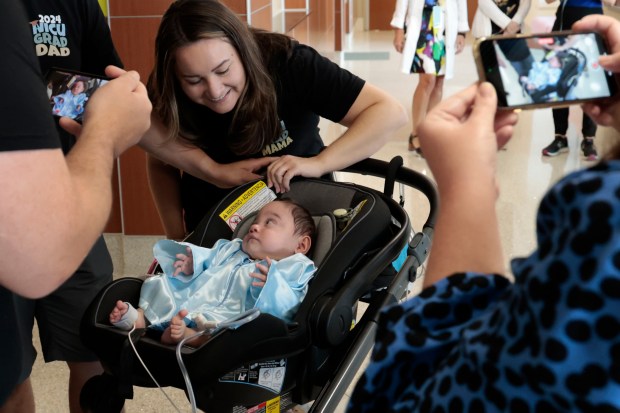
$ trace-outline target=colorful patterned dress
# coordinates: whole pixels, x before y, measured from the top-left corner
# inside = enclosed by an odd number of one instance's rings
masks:
[[[411,73],[422,73],[433,74],[437,76],[444,76],[446,64],[445,59],[446,55],[444,25],[443,21],[444,17],[443,8],[441,0],[426,0],[423,10],[422,21],[421,27],[415,54],[411,69]]]

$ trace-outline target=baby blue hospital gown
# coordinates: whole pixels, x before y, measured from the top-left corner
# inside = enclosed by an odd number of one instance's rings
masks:
[[[53,97],[54,102],[53,113],[58,116],[66,116],[71,118],[75,118],[84,112],[84,106],[87,98],[85,93],[80,93],[77,95],[72,94],[71,90],[67,90],[65,93]]]
[[[251,259],[242,249],[242,239],[218,240],[212,248],[206,248],[187,243],[168,240],[159,241],[154,247],[154,255],[165,274],[149,277],[142,285],[139,304],[151,325],[165,324],[183,308],[189,311],[188,318],[192,320],[219,322],[230,318],[252,308],[257,308],[263,313],[268,313],[287,321],[291,321],[308,290],[308,283],[313,276],[316,268],[312,261],[303,254],[299,253],[278,261],[273,259],[263,288],[252,286],[254,278],[250,277],[250,272],[258,272],[256,264],[261,263],[266,266],[266,260],[259,261]],[[191,247],[194,265],[193,275],[182,274],[173,277],[176,254],[180,253],[187,254],[186,247]]]
[[[546,62],[534,62],[528,74],[528,83],[536,89],[540,89],[549,86],[555,86],[558,82],[562,74],[562,69],[558,67],[552,67],[549,62],[545,61]]]

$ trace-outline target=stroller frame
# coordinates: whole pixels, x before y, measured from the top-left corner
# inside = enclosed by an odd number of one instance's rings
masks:
[[[190,377],[198,407],[209,412],[242,412],[256,406],[277,400],[279,411],[285,411],[293,404],[313,402],[310,412],[333,412],[373,346],[379,314],[383,307],[400,301],[429,253],[437,208],[437,194],[434,184],[426,176],[403,166],[402,158],[396,157],[390,163],[369,158],[342,171],[384,178],[383,193],[360,185],[314,179],[299,179],[292,183],[290,197],[308,208],[314,216],[342,207],[343,201],[352,207],[362,202],[364,206],[343,231],[334,237],[332,247],[321,263],[293,322],[289,324],[268,314],[262,314],[255,320],[235,330],[220,331],[205,344],[196,349],[184,347],[181,352]],[[149,336],[130,335],[109,325],[108,315],[117,299],[137,304],[142,280],[129,277],[113,281],[98,294],[83,317],[81,332],[83,340],[100,358],[106,373],[89,381],[82,391],[82,400],[94,411],[119,411],[126,398],[133,398],[133,386],[154,387],[154,383],[134,357],[129,340],[133,342],[160,385],[185,389],[185,383],[177,365],[174,347],[164,345]],[[416,189],[428,199],[430,210],[422,231],[414,233],[401,199],[399,204],[391,197],[396,183]],[[221,379],[242,368],[251,373],[246,367],[275,362],[286,366],[280,389]],[[221,219],[211,219],[216,213],[207,216],[186,241],[209,247],[217,239],[233,234]],[[397,273],[391,264],[406,246],[407,257]],[[368,308],[359,320],[354,319],[359,300],[368,301]],[[389,283],[378,291],[373,287],[382,276],[389,276]],[[242,186],[225,198],[228,202],[246,188]],[[332,199],[327,195],[338,192],[340,199]],[[357,250],[350,245],[354,242],[363,245]],[[325,205],[320,212],[315,205]],[[249,348],[238,343],[251,343]],[[94,393],[100,400],[91,400]]]

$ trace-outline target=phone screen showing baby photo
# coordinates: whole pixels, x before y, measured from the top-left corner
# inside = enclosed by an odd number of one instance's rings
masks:
[[[617,89],[613,75],[601,67],[598,62],[600,56],[607,53],[603,39],[596,33],[553,32],[536,35],[526,35],[495,37],[486,38],[480,45],[479,54],[483,61],[482,74],[496,87],[500,107],[527,109],[552,106],[565,106],[590,100],[609,97],[615,94]]]
[[[51,109],[53,115],[61,117],[63,116],[71,118],[81,123],[84,115],[84,111],[89,99],[97,89],[109,81],[109,79],[89,74],[62,69],[54,68],[49,71],[46,76],[47,88],[47,92]]]

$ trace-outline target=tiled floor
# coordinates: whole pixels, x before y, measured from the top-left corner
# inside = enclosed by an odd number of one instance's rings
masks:
[[[549,186],[565,173],[585,165],[577,150],[580,137],[580,111],[576,108],[571,111],[569,135],[570,152],[554,158],[541,158],[541,149],[552,139],[553,131],[551,112],[547,109],[523,113],[513,139],[499,155],[498,169],[501,192],[498,205],[504,249],[507,259],[529,253],[534,245],[534,218],[537,205],[543,193]],[[416,76],[402,74],[398,72],[400,56],[392,50],[392,32],[370,32],[356,31],[345,46],[349,54],[329,55],[344,67],[393,94],[408,108],[417,80]],[[32,376],[36,396],[37,412],[68,412],[66,394],[68,373],[64,364],[57,362],[44,365],[39,357]],[[145,271],[152,259],[152,246],[157,237],[125,237],[117,235],[107,235],[107,240],[114,257],[116,276],[138,275]],[[430,173],[424,160],[408,152],[406,138],[409,134],[409,126],[402,128],[375,157],[388,160],[399,154],[404,158],[405,165],[426,174]],[[134,399],[126,403],[126,412],[162,412],[175,411],[158,390],[136,388]],[[455,78],[446,82],[444,97],[448,96],[477,80],[470,45],[457,57]],[[428,208],[415,194],[406,193],[406,207],[417,230],[421,227]],[[325,140],[330,143],[343,129],[339,126],[325,122],[320,126]],[[166,389],[181,411],[189,411],[189,405],[183,393],[176,389]],[[353,180],[366,186],[377,187],[381,184],[370,178],[345,176],[341,174],[341,180]],[[601,138],[608,131],[599,131],[596,142],[601,150],[604,142]],[[462,162],[469,162],[468,155],[464,152]],[[344,407],[340,407],[337,412],[344,412]]]

